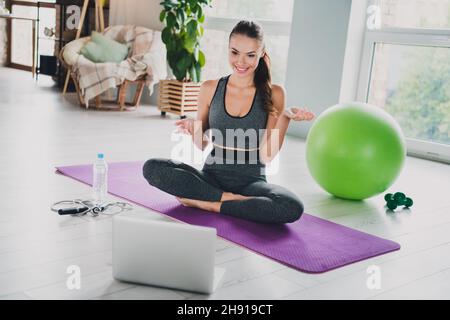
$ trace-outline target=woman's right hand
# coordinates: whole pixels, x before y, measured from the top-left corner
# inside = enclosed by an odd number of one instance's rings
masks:
[[[209,138],[204,132],[202,135],[202,128],[201,121],[197,120],[189,119],[186,118],[181,120],[176,121],[175,124],[177,127],[176,132],[188,135],[190,135],[195,144],[199,149],[203,151],[209,143]],[[198,138],[201,137],[201,139]]]
[[[182,119],[175,122],[175,124],[177,127],[177,132],[178,132],[193,136],[194,134],[194,121],[195,120],[186,118],[187,119]]]

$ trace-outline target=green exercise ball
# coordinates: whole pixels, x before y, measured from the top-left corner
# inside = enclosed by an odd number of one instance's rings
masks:
[[[306,144],[306,159],[309,171],[317,183],[325,190],[331,194],[344,199],[360,200],[365,199],[385,191],[395,180],[403,166],[406,155],[406,150],[404,136],[397,122],[386,112],[380,108],[369,104],[355,102],[336,105],[324,111],[313,124],[308,134]]]

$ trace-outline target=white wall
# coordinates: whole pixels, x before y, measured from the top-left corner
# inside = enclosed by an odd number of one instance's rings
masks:
[[[141,26],[160,31],[164,28],[164,24],[159,21],[159,17],[162,7],[160,4],[161,0],[110,0],[110,6],[109,19],[111,25],[132,24]]]
[[[0,66],[4,65],[6,62],[7,43],[6,24],[6,19],[0,19]]]
[[[357,97],[357,92],[359,81],[360,66],[362,58],[362,54],[365,30],[366,26],[366,16],[367,0],[353,0],[350,15],[347,40],[345,54],[342,79],[341,81],[340,102],[356,101]]]
[[[137,25],[160,31],[164,28],[164,24],[158,20],[162,7],[159,3],[162,1],[158,0],[110,0],[110,8],[109,17],[110,25],[117,25],[130,24]],[[141,104],[146,104],[157,105],[157,98],[159,91],[159,84],[155,84],[153,94],[149,97],[149,92],[147,87],[145,87],[141,100]],[[132,97],[127,96],[127,100]]]
[[[287,107],[294,106],[307,106],[318,115],[327,108],[339,102],[346,44],[351,5],[351,0],[295,0],[288,57],[288,69],[285,84],[287,95]],[[301,122],[291,121],[288,131],[289,135],[305,138],[312,122]]]

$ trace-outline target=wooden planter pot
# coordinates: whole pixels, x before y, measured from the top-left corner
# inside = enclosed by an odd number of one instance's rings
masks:
[[[193,112],[197,111],[198,105],[198,98],[200,87],[202,83],[186,82],[175,80],[161,80],[159,83],[159,93],[158,106],[163,116],[168,112],[180,115],[180,118],[186,118],[186,112]]]

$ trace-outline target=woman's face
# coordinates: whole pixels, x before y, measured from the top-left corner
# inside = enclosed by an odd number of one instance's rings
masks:
[[[247,36],[239,34],[235,34],[230,38],[229,45],[229,62],[234,74],[241,77],[246,77],[253,73],[254,73],[263,54],[263,49],[260,41],[251,38]]]

